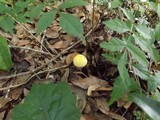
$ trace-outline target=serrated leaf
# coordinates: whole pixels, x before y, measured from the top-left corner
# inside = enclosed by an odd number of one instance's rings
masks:
[[[31,11],[29,11],[28,16],[29,17],[32,19],[33,19],[39,16],[41,11],[43,7],[43,3],[42,5],[40,5],[31,9]]]
[[[132,45],[128,45],[127,48],[128,50],[131,54],[134,59],[138,61],[136,62],[138,62],[142,65],[146,67],[148,66],[148,62],[145,56],[144,52],[137,47]]]
[[[116,38],[112,38],[108,41],[110,42],[102,42],[100,45],[100,47],[111,51],[118,51],[122,50],[125,46],[125,43],[121,40]]]
[[[103,22],[107,28],[108,27],[110,29],[119,33],[123,33],[131,30],[130,29],[130,28],[127,24],[127,23],[117,18]]]
[[[157,13],[160,20],[160,11],[159,13],[160,9],[160,3],[158,3],[157,8]]]
[[[111,99],[109,100],[108,105],[114,104],[112,103],[119,99],[127,92],[128,92],[128,88],[126,88],[124,82],[123,84],[123,80],[119,77],[116,79],[115,80],[111,95]]]
[[[15,22],[14,21],[11,17],[7,16],[2,16],[2,18],[0,20],[0,28],[1,28],[6,32],[8,32],[12,34],[13,33],[14,25]]]
[[[55,84],[44,84],[38,85],[40,84],[33,85],[29,94],[25,99],[24,103],[14,107],[13,112],[13,120],[33,120],[31,119],[38,120],[79,120],[80,118],[80,111],[76,106],[76,96],[72,94],[71,90],[69,88],[66,83],[62,82],[63,83]]]
[[[139,25],[135,26],[136,29],[144,38],[154,40],[154,30],[150,28],[145,27],[147,26],[142,25]]]
[[[4,37],[0,36],[0,69],[3,70],[7,70],[11,69],[12,65],[11,54],[8,46],[7,41]]]
[[[101,55],[113,64],[117,65],[119,60],[121,56],[121,54],[119,53],[114,53],[116,52],[112,53],[103,54]]]
[[[83,6],[87,4],[87,2],[83,0],[67,0],[61,4],[60,5],[58,8],[61,9],[70,8],[78,6]]]
[[[128,71],[125,66],[127,62],[127,56],[126,52],[124,53],[123,54],[118,63],[118,70],[120,75],[116,80],[114,83],[114,85],[113,90],[111,94],[111,98],[109,102],[109,106],[110,105],[115,101],[122,97],[123,95],[129,91],[130,81],[130,80],[129,76]]]
[[[135,17],[132,11],[130,10],[121,8],[123,12],[128,19],[133,22],[135,21]]]
[[[38,32],[42,32],[44,30],[50,25],[51,25],[54,19],[57,12],[57,10],[52,10],[54,11],[50,11],[43,14],[40,18],[37,24],[38,30]]]
[[[142,109],[154,120],[159,120],[160,116],[160,102],[157,101],[153,99],[143,95],[141,94],[133,93],[129,95],[131,100],[134,102]]]
[[[120,6],[121,6],[123,1],[121,0],[112,0],[109,4],[109,8],[111,9],[116,8]]]
[[[155,36],[156,40],[160,41],[160,23],[156,25],[155,32]]]
[[[135,75],[139,76],[140,78],[144,80],[148,80],[150,78],[150,74],[147,68],[148,67],[145,67],[140,64],[134,64],[136,65],[132,65],[133,69]]]
[[[79,19],[73,15],[64,13],[60,13],[60,19],[59,17],[60,21],[60,24],[63,29],[63,30],[72,35],[76,37],[80,37],[78,38],[83,39],[84,38],[83,33],[83,28],[82,24],[81,24]]]
[[[127,54],[128,53],[124,52],[121,58],[118,63],[118,69],[120,76],[125,84],[127,85],[125,86],[129,86],[130,85],[129,80],[128,82],[129,76],[128,71],[125,66],[128,60],[127,58]]]

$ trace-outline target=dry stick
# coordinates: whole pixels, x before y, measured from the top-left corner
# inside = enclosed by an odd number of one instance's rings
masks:
[[[46,69],[48,70],[41,71],[37,73],[36,73],[28,78],[25,82],[18,84],[6,87],[0,88],[0,92],[1,91],[9,89],[18,87],[23,85],[29,82],[31,78],[32,78],[37,75],[40,74],[47,72],[51,72],[52,71],[53,72],[59,69],[61,69],[69,66],[67,65],[65,65],[63,66],[51,69]]]
[[[10,45],[8,46],[11,48],[21,49],[33,51],[35,52],[44,54],[49,55],[52,57],[54,57],[54,55],[47,52],[45,52],[41,50],[34,49],[29,47],[23,47]]]

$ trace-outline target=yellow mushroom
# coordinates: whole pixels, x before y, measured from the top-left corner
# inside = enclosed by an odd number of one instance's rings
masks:
[[[82,67],[86,66],[88,61],[87,62],[87,58],[83,55],[81,54],[77,54],[73,59],[73,64],[77,67]]]

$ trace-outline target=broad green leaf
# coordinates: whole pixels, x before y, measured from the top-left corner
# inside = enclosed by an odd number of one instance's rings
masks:
[[[12,65],[12,63],[11,54],[8,46],[7,41],[4,37],[0,36],[0,69],[3,70],[7,70],[11,69]]]
[[[72,94],[72,92],[69,88],[66,83],[62,82],[63,83],[55,84],[39,84],[33,85],[29,94],[25,99],[24,103],[19,105],[15,106],[13,110],[13,114],[12,116],[13,120],[56,120],[79,120],[80,118],[80,111],[76,106],[76,96]]]
[[[127,48],[128,50],[131,54],[134,59],[138,61],[136,62],[138,62],[142,65],[146,67],[148,66],[148,62],[145,56],[144,52],[137,47],[132,45],[128,45]]]
[[[73,15],[64,13],[60,13],[60,19],[59,17],[60,21],[60,24],[63,29],[64,30],[68,33],[76,37],[80,37],[78,38],[83,39],[84,38],[83,33],[83,28],[82,24],[81,24],[79,19]]]
[[[132,11],[130,10],[121,8],[123,12],[128,19],[133,22],[135,21],[135,17]]]
[[[160,41],[160,23],[156,25],[155,32],[155,36],[156,40]]]
[[[130,99],[134,102],[142,109],[154,120],[159,120],[160,116],[160,102],[157,101],[144,95],[135,93],[133,93],[129,95]]]
[[[117,18],[113,19],[103,22],[107,28],[108,27],[110,29],[119,33],[123,33],[131,30],[130,29],[130,28],[127,24],[127,23]]]
[[[54,19],[57,12],[57,10],[52,10],[54,11],[50,11],[43,14],[40,18],[37,24],[38,30],[38,32],[42,32],[44,30],[50,25],[51,25]]]
[[[79,6],[83,6],[87,4],[87,2],[83,0],[65,0],[65,3],[64,1],[61,5],[60,3],[59,9],[63,9],[68,8]]]
[[[7,16],[2,16],[2,18],[0,20],[0,28],[1,28],[6,32],[8,32],[12,34],[13,33],[14,25],[15,22],[14,21],[11,17]]]
[[[154,30],[150,28],[145,27],[147,26],[142,25],[139,25],[135,26],[136,29],[140,34],[141,35],[145,38],[147,39],[151,39],[152,40],[153,39],[154,41]]]
[[[106,49],[106,50],[115,51],[119,51],[121,50],[125,47],[125,43],[121,40],[116,38],[112,38],[108,41],[110,42],[102,42],[100,45],[100,47]]]

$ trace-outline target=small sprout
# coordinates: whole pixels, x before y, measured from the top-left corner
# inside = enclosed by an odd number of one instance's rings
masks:
[[[87,65],[87,59],[84,55],[80,54],[76,55],[73,59],[73,64],[77,67],[83,67]]]

